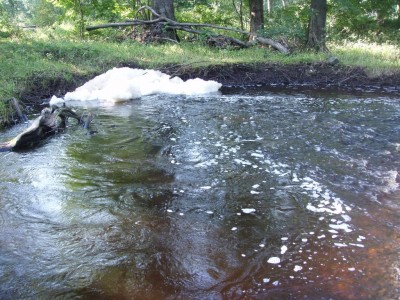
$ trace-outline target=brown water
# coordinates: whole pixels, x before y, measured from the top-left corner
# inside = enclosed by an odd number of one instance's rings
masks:
[[[97,115],[92,124],[93,135],[72,126],[67,133],[56,136],[32,151],[17,153],[0,153],[0,299],[311,299],[400,299],[400,194],[399,190],[400,142],[400,98],[373,94],[353,95],[299,91],[231,90],[222,95],[203,97],[150,96],[113,107],[87,108],[79,106],[78,111],[91,110]],[[6,140],[22,130],[22,126],[1,133],[0,141]]]

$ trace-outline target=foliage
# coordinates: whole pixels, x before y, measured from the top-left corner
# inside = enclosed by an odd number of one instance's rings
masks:
[[[41,27],[53,25],[55,22],[59,20],[59,15],[61,14],[61,10],[54,6],[52,3],[45,0],[36,0],[31,2],[29,6],[29,10],[31,15],[31,24]]]
[[[19,25],[56,26],[60,23],[71,22],[74,26],[74,32],[77,36],[84,37],[88,35],[85,30],[85,25],[101,22],[111,22],[144,17],[136,14],[139,7],[149,4],[150,0],[0,0],[0,36],[13,36],[22,34]],[[397,9],[398,0],[328,0],[328,22],[327,27],[328,39],[353,39],[366,38],[378,42],[393,40],[400,42],[400,13]],[[175,12],[178,21],[207,23],[238,28],[249,29],[249,0],[174,0]],[[310,0],[296,0],[274,1],[270,0],[271,7],[265,11],[265,28],[262,35],[286,41],[291,46],[298,47],[304,41],[307,28]],[[90,35],[103,35],[97,33]],[[106,33],[116,32],[113,30]]]
[[[387,40],[396,40],[400,43],[400,37],[399,33],[400,27],[400,11],[397,11],[398,0],[367,0],[363,1],[353,0],[339,0],[337,1],[330,1],[329,12],[329,25],[332,35],[341,38],[356,40],[360,38],[367,38],[374,41],[383,42]]]
[[[3,37],[8,37],[15,36],[20,34],[20,30],[17,25],[16,27],[15,21],[17,17],[17,14],[18,10],[16,6],[10,5],[10,3],[3,0],[0,0],[0,38]]]
[[[232,11],[229,11],[229,7],[216,2],[209,4],[198,4],[193,7],[183,8],[177,12],[177,19],[181,22],[193,22],[213,24],[217,24],[223,26],[234,26],[236,25],[234,16]]]
[[[277,40],[282,42],[292,49],[298,49],[305,45],[308,20],[308,16],[309,10],[307,1],[302,0],[289,4],[285,7],[281,6],[274,7],[265,22],[264,29],[260,31],[260,35]]]

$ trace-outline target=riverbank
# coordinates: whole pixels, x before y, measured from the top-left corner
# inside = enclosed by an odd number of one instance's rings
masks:
[[[316,62],[312,63],[299,63],[286,65],[277,63],[263,63],[255,65],[237,64],[233,65],[213,66],[203,69],[190,70],[185,72],[180,72],[179,68],[175,70],[164,70],[172,74],[177,74],[184,79],[199,77],[208,80],[215,80],[226,86],[277,86],[298,87],[305,86],[311,88],[333,88],[350,90],[371,89],[384,92],[400,92],[400,71],[389,74],[369,75],[366,70],[360,67],[355,67],[342,65],[338,62],[333,64],[328,62]]]
[[[168,74],[186,79],[198,77],[203,79],[219,81],[224,87],[235,86],[284,86],[291,87],[306,86],[312,88],[327,88],[361,90],[372,89],[385,92],[400,93],[400,47],[392,45],[368,45],[364,44],[342,45],[330,45],[331,53],[317,53],[299,52],[285,55],[266,48],[255,48],[238,50],[209,48],[198,44],[146,45],[135,43],[117,43],[93,41],[69,41],[42,39],[32,40],[23,39],[17,40],[3,40],[0,44],[0,111],[0,124],[7,120],[7,99],[16,98],[34,112],[53,95],[62,96],[67,92],[73,90],[88,80],[114,67],[128,66],[135,68],[147,68],[158,69]]]
[[[324,89],[328,88],[358,91],[363,90],[391,93],[400,93],[400,71],[389,74],[370,75],[361,67],[344,66],[339,63],[333,64],[326,62],[315,62],[317,63],[291,64],[287,65],[275,63],[213,65],[206,67],[198,68],[176,65],[160,67],[161,71],[172,76],[178,76],[185,80],[198,77],[207,80],[214,80],[223,84],[224,88],[234,87],[267,86],[273,87],[277,86],[290,88],[295,87],[304,87],[316,89]],[[98,74],[93,74],[75,76],[71,78],[59,77],[48,78],[42,74],[32,77],[29,83],[21,93],[22,101],[30,105],[37,105],[45,102],[53,95],[61,97],[66,93],[73,90]],[[136,63],[128,63],[124,62],[115,67],[146,68]]]

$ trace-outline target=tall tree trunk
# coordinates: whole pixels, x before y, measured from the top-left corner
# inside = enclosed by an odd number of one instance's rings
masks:
[[[264,17],[263,0],[249,0],[250,10],[250,30],[251,36],[250,34],[250,39],[252,39],[257,35],[257,31],[263,28],[264,24]]]
[[[154,10],[163,17],[165,17],[175,21],[175,17],[174,10],[173,0],[152,0],[151,3]],[[162,27],[160,31],[159,29],[157,34],[160,39],[178,41],[178,39],[176,31],[171,29],[164,30]]]
[[[327,51],[326,42],[326,26],[327,4],[327,0],[311,0],[310,13],[308,28],[308,34],[307,47],[314,50],[319,51]]]

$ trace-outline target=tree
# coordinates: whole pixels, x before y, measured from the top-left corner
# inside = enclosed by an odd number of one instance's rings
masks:
[[[311,0],[310,13],[308,27],[308,32],[307,47],[314,50],[319,51],[327,51],[326,42],[326,28],[327,6],[327,0]]]
[[[251,34],[250,39],[257,35],[257,31],[263,28],[264,24],[264,17],[263,0],[249,0],[250,16],[250,32]]]
[[[175,21],[175,17],[174,6],[173,0],[152,0],[152,6],[153,8],[161,17],[165,17],[174,21]],[[158,39],[165,40],[170,40],[177,41],[178,37],[175,30],[171,29],[160,28],[156,28],[155,33],[153,28],[153,34],[156,34]]]

